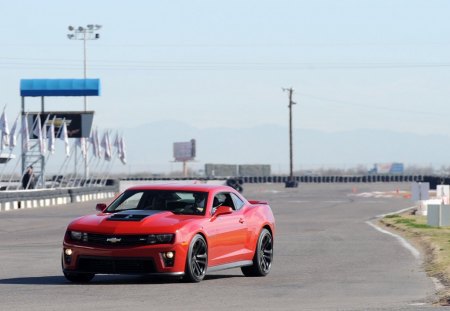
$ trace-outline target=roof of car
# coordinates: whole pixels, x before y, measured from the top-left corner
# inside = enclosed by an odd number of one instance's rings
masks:
[[[128,190],[167,190],[190,191],[199,191],[208,192],[216,190],[223,191],[233,191],[234,189],[228,186],[223,185],[205,184],[190,184],[170,183],[165,184],[153,184],[134,186],[127,189]]]

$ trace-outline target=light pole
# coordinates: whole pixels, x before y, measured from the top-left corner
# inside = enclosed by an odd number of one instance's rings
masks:
[[[102,26],[95,24],[89,24],[85,27],[81,26],[76,27],[68,26],[68,30],[71,32],[66,36],[71,40],[83,40],[83,76],[86,81],[87,75],[87,61],[86,44],[87,40],[96,40],[100,38],[100,34],[98,32]],[[85,181],[89,177],[88,156],[87,149],[84,158],[85,166],[84,175]],[[84,111],[87,112],[87,98],[88,97],[84,96]],[[77,170],[77,157],[75,153],[75,173]]]
[[[67,37],[72,40],[83,40],[83,76],[85,80],[87,77],[87,64],[86,41],[89,40],[96,40],[100,38],[100,33],[99,35],[98,30],[103,26],[99,25],[90,24],[85,27],[79,26],[77,27],[69,26],[68,29],[71,33],[67,34]],[[84,111],[87,111],[87,99],[85,95],[84,100]]]

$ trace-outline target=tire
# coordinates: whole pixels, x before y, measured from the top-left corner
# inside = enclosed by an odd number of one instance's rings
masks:
[[[67,272],[63,272],[66,279],[74,283],[87,283],[91,281],[94,278],[95,274],[91,273],[81,273]]]
[[[253,258],[253,264],[250,266],[242,267],[241,270],[245,276],[254,276],[258,277],[265,276],[269,273],[272,265],[273,257],[273,239],[271,234],[268,229],[263,229],[260,234],[258,240],[256,247],[255,254]]]
[[[200,282],[205,277],[207,269],[208,257],[208,253],[207,244],[205,240],[200,234],[195,235],[190,244],[188,254],[186,261],[186,264],[184,280],[188,282]]]

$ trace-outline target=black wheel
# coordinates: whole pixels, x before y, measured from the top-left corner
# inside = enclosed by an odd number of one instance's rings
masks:
[[[207,245],[205,239],[201,235],[197,234],[192,240],[190,244],[187,258],[186,263],[185,276],[185,280],[189,282],[200,282],[204,278],[207,269],[208,255]]]
[[[67,272],[63,272],[66,279],[74,283],[87,283],[93,279],[95,275],[96,274],[90,273],[81,273]]]
[[[273,259],[273,241],[271,233],[267,229],[263,229],[260,234],[258,240],[252,265],[240,268],[245,276],[266,276],[270,271]]]

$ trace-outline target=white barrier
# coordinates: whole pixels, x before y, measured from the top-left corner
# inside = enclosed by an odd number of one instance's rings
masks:
[[[80,203],[95,200],[102,200],[114,198],[116,195],[116,191],[104,191],[100,192],[87,194],[76,194],[72,196],[68,195],[69,194],[56,197],[48,198],[34,198],[32,197],[24,199],[20,198],[21,194],[18,191],[16,196],[13,196],[9,199],[4,199],[0,204],[0,212],[10,211],[14,210],[23,209],[29,209],[36,208],[53,206],[58,205],[64,205],[72,203]],[[52,194],[51,190],[48,190],[48,195],[51,196]]]

